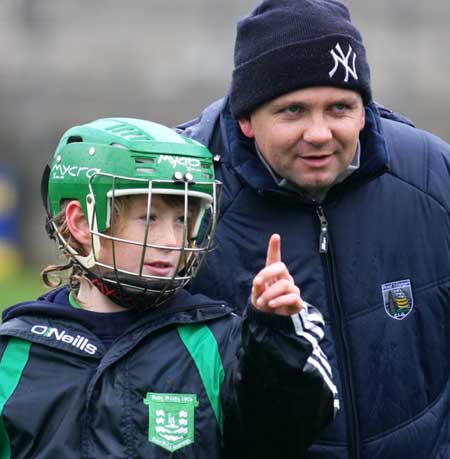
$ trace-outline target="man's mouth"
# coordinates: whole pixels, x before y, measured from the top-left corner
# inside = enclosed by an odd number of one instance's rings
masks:
[[[304,162],[308,165],[314,167],[321,167],[326,165],[331,159],[333,155],[331,154],[328,154],[324,155],[320,155],[302,156],[301,159]]]

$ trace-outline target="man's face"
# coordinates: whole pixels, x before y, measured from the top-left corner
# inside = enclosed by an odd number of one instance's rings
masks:
[[[335,182],[337,177],[349,166],[356,152],[359,134],[365,123],[365,112],[361,96],[355,91],[326,86],[301,89],[283,95],[261,106],[249,118],[241,118],[239,122],[243,133],[250,138],[254,138],[265,159],[277,174],[296,185],[312,198]]]

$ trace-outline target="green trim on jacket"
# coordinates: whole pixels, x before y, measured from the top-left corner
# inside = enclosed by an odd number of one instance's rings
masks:
[[[14,392],[20,380],[23,371],[28,361],[31,346],[30,342],[25,341],[15,338],[11,338],[3,354],[0,364],[0,459],[11,459],[11,450],[9,438],[2,416],[3,410],[5,405]]]

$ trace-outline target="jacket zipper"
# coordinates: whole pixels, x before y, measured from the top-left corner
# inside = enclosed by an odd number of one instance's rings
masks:
[[[316,212],[319,218],[320,224],[319,248],[319,253],[327,253],[328,251],[328,222],[327,220],[324,212],[322,206],[319,206],[316,208]]]
[[[342,309],[340,305],[337,289],[337,282],[334,275],[334,269],[331,251],[329,234],[328,229],[328,222],[323,207],[320,205],[316,207],[316,213],[319,219],[320,224],[319,247],[319,252],[325,259],[327,282],[331,295],[331,302],[330,309],[335,320],[337,332],[337,343],[340,353],[343,370],[341,374],[342,378],[341,385],[345,395],[344,401],[346,408],[348,426],[349,442],[349,457],[353,459],[359,459],[360,455],[359,436],[359,426],[354,393],[352,389],[349,353],[347,343],[345,336],[345,326],[343,318]]]

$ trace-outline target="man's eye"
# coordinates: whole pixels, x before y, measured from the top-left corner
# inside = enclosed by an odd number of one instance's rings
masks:
[[[350,108],[349,107],[347,104],[341,103],[337,103],[333,105],[334,112],[335,111],[341,113],[346,111]]]
[[[295,105],[290,105],[286,107],[283,111],[288,114],[297,114],[301,112],[301,107],[298,105],[297,105],[293,104]]]

